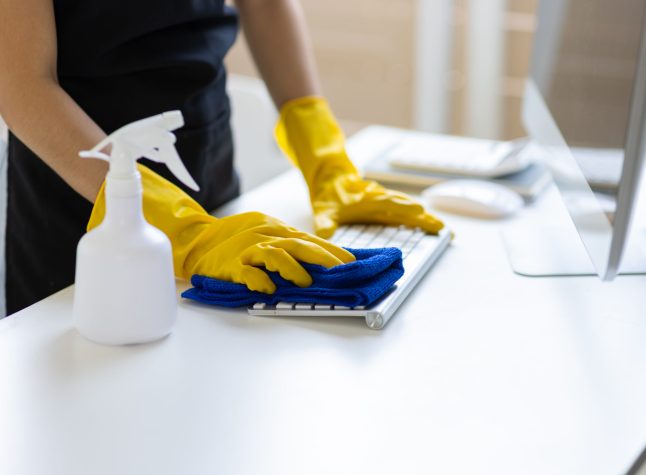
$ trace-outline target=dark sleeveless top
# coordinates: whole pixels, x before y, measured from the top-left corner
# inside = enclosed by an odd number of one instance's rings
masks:
[[[168,110],[181,109],[185,119],[185,127],[177,132],[177,148],[187,167],[200,186],[200,192],[187,191],[209,211],[238,194],[238,180],[232,163],[233,149],[229,123],[230,109],[225,90],[226,80],[223,58],[235,40],[237,29],[237,15],[220,0],[54,0],[58,50],[58,74],[61,87],[108,133],[129,122]],[[7,314],[13,313],[73,283],[76,246],[85,229],[92,205],[70,188],[66,183],[14,136],[9,135],[8,198],[6,248],[6,280]],[[165,167],[143,160],[145,164],[180,186]]]

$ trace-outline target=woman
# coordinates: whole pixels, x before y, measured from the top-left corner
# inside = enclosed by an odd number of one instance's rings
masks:
[[[217,220],[205,213],[237,195],[239,186],[232,162],[233,155],[223,59],[235,39],[239,17],[256,63],[281,114],[277,132],[278,143],[303,173],[309,187],[317,234],[328,238],[340,222],[408,223],[435,233],[442,225],[408,197],[362,180],[346,156],[342,135],[320,91],[301,12],[295,0],[236,0],[237,12],[220,0],[103,0],[92,2],[77,0],[0,0],[0,11],[12,13],[0,16],[0,114],[10,127],[6,253],[7,313],[12,313],[74,282],[75,248],[87,225],[98,225],[104,208],[102,185],[106,172],[106,163],[78,158],[78,151],[91,148],[110,132],[128,122],[168,110],[181,109],[187,125],[177,132],[177,150],[200,187],[199,193],[178,189],[165,169],[149,162],[141,169],[144,185],[144,210],[147,220],[167,233],[172,243],[176,275],[187,278],[195,272],[247,284],[251,289],[272,292],[274,286],[260,267],[275,270],[298,285],[306,286],[312,282],[298,260],[330,266],[354,259],[350,254],[318,237],[298,231],[257,212]]]

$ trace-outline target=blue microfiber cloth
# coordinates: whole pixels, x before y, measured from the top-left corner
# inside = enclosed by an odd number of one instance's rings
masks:
[[[198,275],[193,275],[191,282],[194,287],[182,293],[183,297],[208,304],[229,307],[249,306],[259,302],[274,305],[281,301],[304,303],[313,303],[344,306],[349,307],[368,306],[385,294],[404,273],[401,250],[395,248],[381,248],[377,249],[348,249],[357,259],[353,262],[336,266],[328,269],[323,266],[303,263],[304,267],[312,277],[314,284],[305,288],[301,288],[284,279],[276,272],[267,272],[277,288],[273,295],[249,290],[244,284],[233,283]]]

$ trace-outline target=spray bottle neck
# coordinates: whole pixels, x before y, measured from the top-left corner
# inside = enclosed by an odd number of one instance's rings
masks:
[[[109,170],[106,180],[106,217],[111,224],[127,226],[137,226],[143,221],[141,176],[136,167],[136,159],[128,148],[128,144],[116,139],[113,144]]]
[[[143,192],[141,182],[141,176],[136,170],[134,175],[128,178],[114,177],[109,173],[106,180],[106,187],[105,191],[106,201],[106,206],[105,219],[108,224],[127,227],[138,227],[145,223],[143,212],[142,203]]]

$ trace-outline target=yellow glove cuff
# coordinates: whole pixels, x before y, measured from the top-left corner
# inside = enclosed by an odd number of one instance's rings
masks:
[[[311,191],[316,184],[326,180],[329,176],[341,173],[359,174],[347,156],[345,149],[345,137],[325,99],[317,96],[308,96],[289,101],[282,106],[279,119],[275,128],[275,138],[280,148],[290,160],[301,170],[306,181]]]

